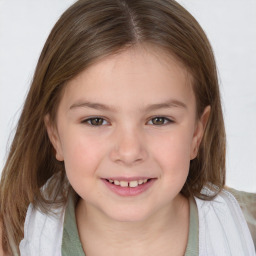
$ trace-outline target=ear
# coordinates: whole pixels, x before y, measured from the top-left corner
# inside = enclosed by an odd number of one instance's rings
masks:
[[[50,117],[48,113],[44,118],[44,123],[45,125],[47,130],[48,136],[55,150],[56,154],[56,159],[59,161],[63,161],[64,159],[61,145],[59,136],[56,128],[52,123],[50,119]]]
[[[197,122],[193,136],[193,137],[190,154],[190,160],[193,160],[197,156],[200,144],[203,137],[204,133],[209,117],[211,109],[210,105],[209,107],[208,105],[204,110],[204,111],[200,118]]]

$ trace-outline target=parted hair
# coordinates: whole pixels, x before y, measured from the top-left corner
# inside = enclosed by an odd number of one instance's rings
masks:
[[[63,13],[53,28],[46,42],[39,58],[30,89],[26,98],[24,105],[2,174],[0,189],[0,216],[3,228],[3,248],[9,251],[11,245],[17,248],[24,234],[24,222],[28,205],[31,203],[45,212],[50,212],[52,208],[65,203],[67,199],[67,191],[70,187],[65,173],[64,163],[56,161],[54,149],[49,140],[44,122],[44,117],[49,114],[51,121],[55,121],[56,111],[66,83],[97,61],[104,57],[117,53],[128,48],[143,44],[150,44],[163,49],[168,54],[173,56],[185,66],[193,78],[192,85],[196,100],[197,118],[201,116],[206,106],[210,106],[211,110],[207,125],[196,158],[191,160],[189,174],[181,192],[185,197],[194,196],[206,200],[211,200],[223,188],[225,181],[225,133],[216,65],[211,46],[203,30],[193,16],[174,0],[79,0]],[[215,190],[213,195],[204,195],[200,192],[205,185]]]

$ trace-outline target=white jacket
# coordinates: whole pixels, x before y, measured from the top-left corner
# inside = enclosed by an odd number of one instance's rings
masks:
[[[205,201],[195,198],[198,210],[199,224],[199,256],[255,256],[255,250],[250,233],[242,212],[235,198],[228,192],[224,190],[212,201]],[[56,210],[56,216],[46,215],[35,209],[30,205],[27,212],[24,229],[24,238],[21,242],[19,247],[21,256],[61,256],[61,249],[63,228],[64,216],[65,214],[63,209]],[[209,189],[204,189],[203,193],[211,193]]]

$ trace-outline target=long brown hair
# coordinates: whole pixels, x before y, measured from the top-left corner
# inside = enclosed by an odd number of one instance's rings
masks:
[[[45,115],[49,114],[52,122],[54,122],[57,107],[65,84],[85,69],[100,59],[128,48],[144,43],[149,43],[164,49],[166,53],[174,56],[186,66],[193,78],[193,89],[196,97],[198,118],[202,113],[205,107],[211,105],[211,111],[207,126],[199,150],[197,158],[191,161],[189,175],[181,192],[187,197],[191,195],[208,200],[212,199],[214,195],[206,196],[199,193],[204,186],[212,186],[215,190],[215,195],[222,189],[225,181],[225,133],[215,61],[210,44],[203,30],[194,18],[181,6],[172,0],[80,0],[70,7],[60,18],[52,30],[45,44],[38,62],[30,89],[25,102],[24,106],[2,175],[0,191],[0,215],[3,225],[3,247],[8,248],[11,238],[17,248],[19,243],[23,236],[23,226],[27,208],[30,202],[45,212],[49,212],[54,205],[62,204],[66,202],[68,182],[65,175],[64,165],[56,160],[54,150],[48,138],[44,122]],[[48,182],[44,190],[40,189]]]

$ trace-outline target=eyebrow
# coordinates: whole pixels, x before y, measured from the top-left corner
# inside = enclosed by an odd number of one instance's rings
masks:
[[[75,103],[70,106],[70,110],[78,108],[90,108],[98,110],[113,112],[117,112],[117,108],[114,107],[109,105],[105,105],[100,103],[94,102],[85,101],[81,102],[82,101]],[[184,103],[178,100],[177,100],[172,99],[165,102],[152,104],[145,107],[144,111],[147,112],[160,109],[169,108],[183,108],[187,109],[187,105]]]

